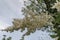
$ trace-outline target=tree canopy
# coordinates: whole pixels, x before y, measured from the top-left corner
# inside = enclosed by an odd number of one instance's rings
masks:
[[[53,38],[58,37],[58,39],[56,40],[60,40],[60,0],[27,0],[29,1],[24,1],[25,8],[24,6],[22,10],[24,17],[23,19],[14,19],[12,23],[14,24],[10,27],[7,27],[9,28],[2,30],[4,31],[8,31],[13,32],[15,30],[19,30],[20,28],[22,33],[25,29],[26,28],[27,28],[27,32],[24,34],[22,38],[24,39],[24,36],[29,35],[32,33],[33,33],[37,30],[40,30],[42,28],[46,28],[51,27],[52,28],[52,32],[57,33],[53,35],[51,35],[51,37],[55,37]]]

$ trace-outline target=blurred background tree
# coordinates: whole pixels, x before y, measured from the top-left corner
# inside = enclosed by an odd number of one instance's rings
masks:
[[[6,35],[3,35],[3,36],[2,40],[6,40]]]
[[[6,38],[6,34],[5,36],[4,34],[2,40],[11,40],[13,38],[10,37]]]
[[[4,31],[8,31],[13,32],[15,30],[19,30],[20,28],[22,33],[25,29],[26,28],[27,28],[27,32],[21,37],[24,39],[24,36],[29,35],[32,33],[33,33],[37,30],[40,30],[44,28],[44,29],[50,27],[52,29],[50,31],[54,32],[54,35],[49,35],[54,38],[57,37],[58,37],[57,40],[60,40],[60,0],[26,0],[28,1],[24,1],[25,8],[24,6],[22,9],[23,15],[26,16],[22,19],[14,19],[12,23],[14,24],[10,27],[7,27],[9,28],[2,30]]]

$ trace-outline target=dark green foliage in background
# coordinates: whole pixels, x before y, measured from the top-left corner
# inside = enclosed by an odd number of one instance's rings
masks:
[[[5,36],[4,34],[2,40],[11,40],[13,38],[10,37],[6,38],[6,34]]]

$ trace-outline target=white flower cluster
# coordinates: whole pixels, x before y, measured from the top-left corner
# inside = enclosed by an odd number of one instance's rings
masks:
[[[51,8],[56,8],[59,13],[60,9],[60,2],[58,1],[56,1],[55,5]]]

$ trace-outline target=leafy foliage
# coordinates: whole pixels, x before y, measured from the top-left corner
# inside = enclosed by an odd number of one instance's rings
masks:
[[[58,36],[54,35],[55,38],[58,37],[57,40],[60,40],[60,2],[57,1],[57,3],[54,3],[56,4],[52,7],[57,9],[57,13],[53,16],[55,16],[54,27],[52,28],[56,30],[52,30],[53,32],[57,34],[57,35]],[[52,36],[53,36],[53,35],[52,34]]]

